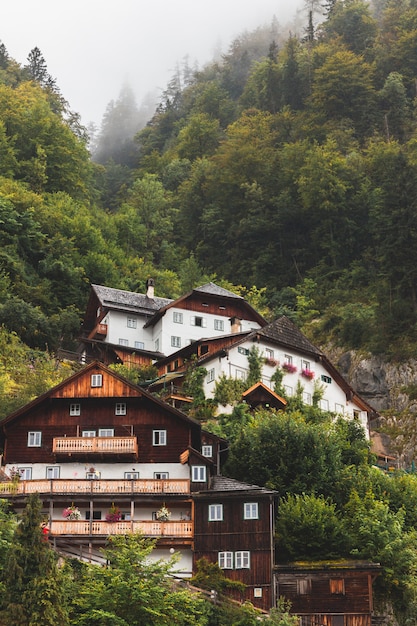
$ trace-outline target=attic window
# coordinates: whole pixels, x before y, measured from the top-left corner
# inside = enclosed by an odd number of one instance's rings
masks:
[[[332,382],[332,378],[326,375],[321,375],[321,381],[326,383],[329,384]]]
[[[41,447],[42,435],[41,431],[32,431],[28,432],[28,441],[27,443],[28,447]]]
[[[78,403],[71,403],[69,407],[69,415],[72,416],[77,416],[81,415],[81,405]]]
[[[202,345],[200,349],[200,353],[201,355],[206,354],[207,354],[209,349],[207,344],[203,345]]]
[[[203,307],[208,307],[209,306],[208,303],[204,302],[202,304]]]
[[[91,387],[102,387],[103,380],[102,379],[102,374],[92,374],[91,377]]]

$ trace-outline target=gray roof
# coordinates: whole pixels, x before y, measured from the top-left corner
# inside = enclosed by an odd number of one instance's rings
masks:
[[[270,490],[260,486],[256,485],[247,484],[231,478],[219,475],[215,475],[212,479],[210,487],[210,491],[223,492],[256,491],[265,494],[276,494],[275,490]]]
[[[210,282],[198,287],[192,290],[196,292],[206,293],[212,295],[227,297],[238,299],[242,300],[242,297],[230,291],[219,286],[212,282]]]
[[[261,329],[256,331],[256,334],[271,340],[277,343],[282,344],[302,352],[307,352],[318,356],[322,356],[325,354],[310,342],[290,319],[285,316],[284,315]]]
[[[139,314],[152,314],[158,311],[173,301],[169,299],[157,297],[150,298],[145,294],[121,290],[99,285],[91,285],[101,303],[106,308],[121,310]]]

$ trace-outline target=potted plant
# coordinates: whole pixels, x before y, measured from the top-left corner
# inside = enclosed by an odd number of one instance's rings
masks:
[[[69,507],[65,508],[62,513],[63,517],[68,520],[77,520],[81,519],[81,514],[78,508],[72,503]]]
[[[164,504],[156,513],[156,517],[158,521],[169,521],[171,517],[171,513]]]
[[[265,365],[272,366],[270,367],[275,367],[278,365],[278,361],[277,361],[274,359],[269,357],[265,357],[264,360]]]
[[[106,515],[106,521],[112,523],[117,522],[121,520],[122,514],[119,508],[113,502],[108,512]]]

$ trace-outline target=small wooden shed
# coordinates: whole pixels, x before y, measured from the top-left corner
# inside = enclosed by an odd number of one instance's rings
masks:
[[[297,563],[275,566],[277,597],[283,598],[291,603],[291,613],[300,616],[300,626],[371,626],[373,607],[373,582],[381,569],[379,564],[361,561],[345,561],[327,562]]]

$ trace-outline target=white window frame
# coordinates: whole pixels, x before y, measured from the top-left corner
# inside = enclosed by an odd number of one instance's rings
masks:
[[[165,429],[155,429],[152,433],[152,445],[155,446],[166,446],[167,444],[167,430]]]
[[[211,445],[203,445],[202,448],[202,454],[203,456],[208,458],[212,458],[213,454],[213,446]]]
[[[141,350],[145,348],[145,345],[143,341],[135,341],[134,344],[135,349],[141,349]]]
[[[86,472],[86,479],[89,480],[93,480],[100,479],[101,477],[101,472],[95,471],[93,472]]]
[[[153,476],[155,480],[168,480],[169,478],[169,472],[154,472]]]
[[[69,415],[72,416],[77,416],[81,415],[81,404],[79,403],[71,403],[69,406]]]
[[[204,328],[207,326],[207,319],[201,316],[191,316],[190,321],[191,325],[199,327]]]
[[[160,346],[160,340],[158,337],[155,341],[155,351],[158,352],[159,352]]]
[[[124,472],[124,479],[127,480],[135,480],[139,479],[139,472],[135,471],[130,471],[132,472]]]
[[[234,556],[235,558],[235,569],[250,569],[250,551],[236,551]]]
[[[173,314],[173,322],[179,324],[183,324],[183,313],[178,311],[174,311]]]
[[[127,327],[130,328],[136,329],[137,327],[137,318],[129,317],[127,317]]]
[[[98,432],[98,436],[101,437],[114,437],[114,428],[100,428]]]
[[[103,385],[103,378],[102,374],[92,374],[91,377],[91,387],[102,387]]]
[[[203,465],[199,466],[194,465],[196,466],[191,466],[191,478],[192,482],[206,482],[206,466]]]
[[[83,430],[82,433],[82,437],[91,438],[96,437],[97,435],[96,430]]]
[[[128,339],[123,338],[119,338],[118,343],[119,345],[124,346],[129,346],[129,342]]]
[[[40,431],[29,431],[28,434],[27,446],[30,447],[41,447],[42,443],[42,432]]]
[[[22,468],[18,468],[18,470],[20,477],[21,480],[31,480],[32,478],[32,467],[20,467]]]
[[[292,365],[293,363],[293,359],[292,355],[285,354],[284,357],[284,362],[289,365]]]
[[[308,392],[303,391],[303,403],[307,405],[312,405],[312,394]]]
[[[223,521],[223,504],[209,504],[208,511],[208,521]]]
[[[328,399],[322,398],[320,401],[320,409],[323,411],[329,411],[329,403]]]
[[[60,466],[49,466],[47,467],[46,468],[46,478],[49,479],[59,479],[60,477]]]
[[[214,321],[214,330],[224,332],[224,320],[215,318]]]
[[[171,347],[180,348],[181,348],[181,337],[179,336],[171,336]]]
[[[116,403],[115,406],[115,415],[121,416],[122,415],[126,415],[127,413],[127,408],[126,403],[122,402],[124,403]]]
[[[306,370],[311,371],[311,364],[309,361],[302,359],[301,360],[301,368],[302,370]]]
[[[210,368],[207,373],[207,383],[211,383],[211,382],[215,381],[215,368]]]
[[[244,520],[248,520],[259,519],[259,506],[258,502],[247,502],[245,503],[244,504]]]
[[[235,379],[245,381],[246,379],[247,374],[244,370],[236,368],[235,373]]]
[[[218,552],[218,564],[221,569],[233,569],[233,552],[229,551]]]
[[[274,350],[273,350],[269,348],[265,348],[265,358],[270,359],[274,359]]]

